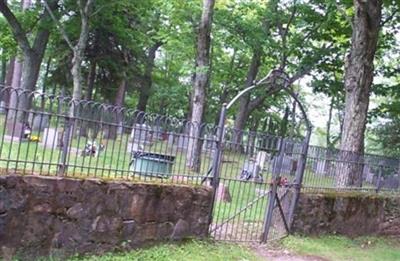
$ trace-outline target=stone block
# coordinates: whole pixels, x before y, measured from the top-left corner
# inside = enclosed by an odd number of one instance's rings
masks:
[[[0,211],[2,215],[0,219],[0,236],[1,254],[4,259],[17,253],[25,260],[31,260],[38,256],[52,254],[64,259],[70,254],[100,254],[104,252],[140,246],[149,242],[165,241],[172,238],[178,240],[187,237],[202,237],[208,232],[208,219],[211,201],[211,189],[207,188],[172,185],[144,184],[121,182],[108,182],[92,179],[83,180],[57,177],[19,176],[0,176]]]

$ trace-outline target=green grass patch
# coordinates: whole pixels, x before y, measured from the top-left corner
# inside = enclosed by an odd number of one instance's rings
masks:
[[[281,240],[281,245],[286,249],[293,251],[298,254],[303,255],[310,255],[322,257],[334,261],[338,260],[381,261],[389,261],[400,260],[400,239],[394,239],[375,237],[363,237],[352,239],[346,237],[340,236],[305,237],[291,236]]]
[[[189,260],[194,261],[223,261],[227,260],[238,261],[259,261],[260,259],[248,249],[242,246],[238,245],[220,243],[216,243],[204,241],[191,241],[181,244],[164,244],[155,246],[145,249],[140,249],[124,253],[111,253],[101,256],[75,257],[68,260],[73,261],[123,261],[127,260],[138,261],[150,261],[154,260],[161,261]]]

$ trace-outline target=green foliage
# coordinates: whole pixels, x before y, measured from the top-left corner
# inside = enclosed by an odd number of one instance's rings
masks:
[[[339,116],[343,116],[345,91],[343,85],[345,58],[349,49],[352,30],[350,22],[354,12],[352,1],[315,0],[297,1],[257,0],[248,1],[216,0],[212,33],[211,64],[211,78],[207,92],[205,122],[215,123],[221,104],[232,99],[244,86],[253,54],[257,53],[262,57],[257,79],[263,78],[272,68],[282,68],[290,77],[298,74],[311,76],[310,84],[314,93],[322,93],[331,98],[333,111],[332,125],[337,127],[341,122]],[[91,65],[96,63],[96,74],[94,88],[94,100],[113,103],[118,89],[123,81],[127,82],[125,105],[131,108],[136,107],[142,87],[149,80],[145,74],[149,49],[157,43],[162,43],[156,52],[155,65],[150,77],[152,82],[147,111],[186,118],[188,114],[195,64],[197,28],[201,13],[202,1],[160,0],[125,0],[117,1],[95,0],[90,21],[89,41],[83,64],[84,93],[85,92]],[[386,150],[379,140],[384,138],[386,145],[397,141],[397,133],[390,130],[398,126],[395,119],[400,113],[398,79],[398,33],[400,29],[399,2],[392,0],[385,0],[382,21],[382,26],[375,66],[378,80],[372,89],[374,101],[378,100],[378,106],[370,112],[369,148]],[[44,82],[53,90],[70,94],[72,83],[70,74],[72,54],[58,30],[53,23],[44,25],[52,28],[50,41],[47,47],[45,61],[51,60],[49,76]],[[275,125],[279,125],[286,108],[293,102],[284,92],[270,94],[250,115],[246,128],[264,130],[268,119],[273,119]],[[76,0],[60,1],[60,7],[55,14],[60,20],[68,36],[75,44],[80,32],[80,18]],[[38,20],[43,14],[43,6],[35,1],[31,9],[22,12],[19,1],[7,1],[31,40],[38,28]],[[4,18],[0,15],[0,58],[8,59],[18,54],[17,45]],[[258,88],[251,93],[251,99],[266,96],[264,88]],[[330,135],[333,141],[338,141],[339,133],[328,133],[321,130],[318,135]],[[239,106],[235,104],[228,114],[230,120],[234,119]],[[300,136],[303,130],[298,117],[295,127],[296,136]],[[305,92],[296,83],[293,87],[303,96]],[[45,74],[43,65],[41,77]]]

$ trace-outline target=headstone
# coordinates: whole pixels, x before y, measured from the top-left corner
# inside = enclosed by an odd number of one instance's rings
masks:
[[[290,174],[292,173],[293,165],[293,158],[291,156],[285,155],[284,155],[282,163],[282,166],[281,173],[286,174]]]
[[[152,129],[148,126],[144,124],[135,124],[135,125],[132,130],[131,135],[131,140],[133,143],[144,144],[150,144],[153,142],[152,135]]]
[[[160,140],[164,140],[164,135],[163,135],[164,133],[163,128],[159,125],[155,124],[157,125],[153,126],[152,131],[154,140],[155,139]]]
[[[144,150],[144,146],[140,144],[132,142],[128,142],[127,148],[127,152],[130,153],[135,152],[142,151]]]
[[[366,164],[365,164],[363,168],[363,176],[366,182],[371,183],[375,182],[374,181],[374,179],[375,173],[372,172],[370,166]]]
[[[206,152],[212,153],[216,148],[217,146],[216,139],[217,139],[215,135],[206,135],[203,143],[203,147],[202,150]]]
[[[190,137],[183,135],[185,134],[180,134],[179,136],[178,134],[176,145],[178,149],[182,150],[186,150],[188,148],[189,142]]]
[[[399,179],[397,175],[393,175],[395,176],[391,176],[387,177],[382,181],[381,188],[390,189],[398,189],[400,187],[400,183]]]
[[[20,122],[13,120],[8,120],[6,124],[6,135],[16,138],[20,138],[23,136],[24,130],[24,124]]]
[[[216,195],[216,199],[217,201],[226,202],[231,202],[232,200],[232,198],[229,191],[229,187],[225,185],[220,183],[217,190]]]
[[[325,175],[325,172],[326,160],[322,159],[317,159],[316,162],[315,173],[321,175]]]
[[[51,128],[45,128],[43,132],[43,133],[40,144],[45,147],[50,148],[57,148],[62,147],[63,141],[63,129]],[[72,132],[70,138],[72,139]]]
[[[176,138],[174,137],[176,137],[174,133],[170,132],[166,135],[168,135],[167,140],[167,146],[170,147],[174,146]]]
[[[59,146],[59,130],[55,128],[45,128],[43,132],[43,136],[42,136],[40,144],[48,148],[55,148]]]
[[[49,127],[49,116],[47,115],[41,114],[37,114],[33,119],[32,129],[35,131],[40,131],[40,132],[44,130],[44,129]]]
[[[291,156],[285,154],[283,157],[281,166],[280,173],[284,175],[294,175],[296,171],[298,162],[297,160],[298,159]],[[273,172],[278,171],[278,163],[279,157],[278,155],[273,158],[272,162]]]
[[[4,101],[0,101],[0,114],[2,114],[6,113],[6,107],[5,109],[6,103]]]
[[[124,132],[124,128],[123,123],[120,123],[119,127],[118,125],[117,133],[118,135],[122,135]]]
[[[262,170],[264,169],[266,161],[268,156],[267,152],[263,151],[259,151],[258,153],[257,151],[256,162],[256,163],[260,168]]]

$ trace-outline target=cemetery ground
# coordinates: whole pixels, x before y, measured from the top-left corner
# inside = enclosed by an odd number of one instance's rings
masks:
[[[201,155],[201,169],[199,173],[194,172],[187,168],[186,151],[171,149],[172,147],[166,141],[159,140],[150,145],[143,143],[143,151],[174,154],[175,160],[172,169],[172,178],[163,179],[144,176],[140,177],[129,170],[129,165],[132,157],[127,148],[130,138],[130,134],[120,134],[116,139],[104,140],[97,140],[97,143],[105,143],[105,149],[96,157],[82,156],[80,152],[85,146],[88,141],[87,137],[74,136],[71,142],[70,151],[68,158],[68,172],[67,176],[79,178],[93,177],[105,180],[121,180],[147,182],[171,182],[175,183],[200,184],[201,176],[206,174],[212,161],[212,154],[206,152]],[[268,183],[271,178],[270,170],[263,170],[262,175],[265,182],[256,184],[252,182],[236,182],[243,166],[248,157],[245,153],[226,151],[223,156],[222,170],[224,182],[228,188],[231,200],[230,202],[221,201],[217,203],[226,207],[216,207],[214,217],[216,222],[229,219],[235,213],[243,209],[256,198],[260,198],[254,204],[250,211],[244,211],[240,218],[245,223],[253,223],[253,229],[262,225],[264,214],[264,207],[268,201],[267,193],[269,187]],[[4,138],[5,127],[1,127],[0,132],[0,174],[5,174],[3,170],[13,170],[19,174],[56,175],[58,164],[61,158],[62,150],[56,146],[56,142],[50,141],[51,146],[44,146],[43,133],[33,132],[32,135],[41,136],[42,140],[37,142],[27,141],[20,141],[16,138],[10,140]],[[311,186],[315,184],[328,186],[334,182],[333,178],[321,176],[313,173],[311,166],[304,178],[304,184]],[[217,233],[226,233],[227,228],[223,228]],[[240,231],[240,233],[251,233],[251,231]],[[184,172],[185,177],[181,176]]]
[[[194,261],[292,261],[391,261],[400,260],[400,239],[377,237],[364,237],[352,239],[341,236],[303,237],[296,236],[290,236],[279,241],[270,243],[267,245],[248,245],[221,243],[220,242],[189,240],[180,244],[161,244],[145,248],[122,253],[108,253],[101,256],[71,257],[69,261],[111,261],[133,260],[148,261],[152,260],[161,261],[187,260]],[[42,261],[58,261],[56,258],[42,259]]]
[[[78,178],[94,177],[104,180],[120,180],[144,182],[169,183],[179,183],[197,185],[201,183],[201,176],[206,174],[212,160],[212,153],[202,153],[202,167],[199,173],[193,172],[186,167],[186,151],[176,150],[171,152],[166,141],[157,141],[151,145],[144,145],[144,151],[153,152],[173,153],[176,157],[172,170],[172,177],[165,179],[156,178],[134,174],[128,169],[132,157],[126,148],[130,138],[129,134],[118,135],[116,140],[102,140],[107,147],[96,157],[82,156],[79,151],[83,149],[89,139],[77,136],[72,139],[69,157],[68,176]],[[256,237],[263,225],[265,211],[268,201],[269,182],[271,178],[270,170],[263,170],[262,175],[265,182],[257,183],[237,180],[244,163],[248,158],[247,154],[227,151],[224,155],[224,159],[221,172],[225,174],[221,179],[229,193],[230,201],[218,200],[214,209],[214,221],[212,226],[215,238],[233,239],[238,236],[244,240],[250,240]],[[62,150],[54,145],[50,148],[43,146],[40,142],[16,141],[4,139],[0,141],[0,159],[17,159],[21,161],[0,160],[0,174],[4,173],[2,169],[14,171],[19,174],[57,175],[57,166],[61,156]],[[334,182],[333,178],[321,176],[313,173],[310,166],[308,173],[304,178],[304,185],[322,184],[328,186]],[[183,172],[186,176],[180,176]]]

